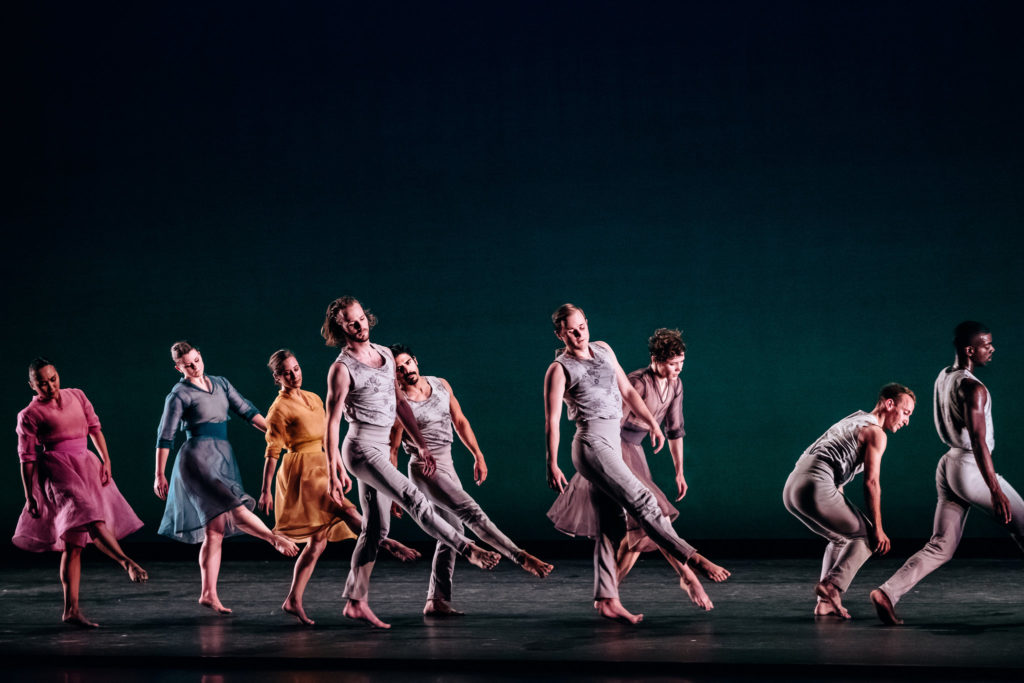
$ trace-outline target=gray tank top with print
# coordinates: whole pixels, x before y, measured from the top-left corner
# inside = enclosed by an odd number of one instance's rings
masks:
[[[934,420],[939,437],[949,447],[971,451],[972,447],[966,424],[966,418],[963,403],[959,394],[959,389],[964,379],[970,378],[980,382],[971,372],[962,368],[948,367],[939,373],[935,383],[934,402]],[[990,452],[994,450],[994,433],[991,412],[991,395],[985,404],[986,442]]]
[[[450,409],[450,394],[439,379],[433,376],[423,376],[431,388],[431,395],[423,401],[406,400],[411,408],[427,446],[434,456],[453,442],[452,423]],[[419,450],[407,432],[403,432],[402,442],[405,450],[411,457],[418,457]]]
[[[798,466],[819,462],[825,464],[832,470],[836,486],[843,486],[863,470],[863,455],[858,443],[858,435],[861,429],[869,425],[878,425],[878,420],[873,414],[862,411],[858,411],[836,423],[831,427],[803,453],[798,461]]]
[[[563,398],[566,404],[569,419],[576,421],[599,419],[620,419],[622,415],[622,400],[617,381],[615,365],[610,352],[600,345],[590,344],[589,348],[594,358],[581,359],[568,355],[563,351],[559,352],[555,359],[566,371],[568,379]]]
[[[379,368],[373,368],[359,361],[350,355],[347,348],[343,349],[335,362],[340,362],[347,368],[351,379],[351,385],[345,401],[345,417],[347,421],[390,427],[394,424],[396,415],[395,376],[395,364],[390,350],[383,346],[371,343],[371,347],[383,357],[385,363]]]

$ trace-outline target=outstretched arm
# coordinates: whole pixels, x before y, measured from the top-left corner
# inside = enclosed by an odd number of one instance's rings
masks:
[[[479,487],[487,478],[487,468],[484,456],[479,446],[469,421],[465,415],[448,382],[442,378],[440,380],[450,394],[450,404],[449,408],[454,429],[462,442],[474,457],[474,480]]]
[[[883,531],[881,509],[880,463],[887,444],[887,438],[883,430],[876,426],[864,427],[861,435],[864,458],[864,497],[869,517],[872,522],[872,526],[869,530],[869,542],[872,550],[877,553],[884,554],[888,552],[891,545],[890,540]]]
[[[545,420],[547,475],[547,479],[549,487],[560,492],[569,484],[557,463],[560,435],[559,431],[561,418],[562,402],[566,384],[565,372],[559,363],[555,362],[550,365],[545,376],[544,385]]]
[[[345,400],[350,386],[350,375],[344,364],[336,362],[331,365],[328,375],[328,390],[326,402],[327,419],[326,430],[326,442],[329,467],[329,494],[338,504],[342,505],[343,494],[351,488],[352,483],[346,472],[341,458],[339,438]]]
[[[991,453],[987,444],[987,425],[985,410],[989,397],[987,390],[980,382],[968,380],[961,385],[965,401],[966,425],[975,459],[984,481],[990,492],[994,516],[1004,524],[1009,524],[1012,518],[1011,506],[1007,497],[1002,491],[997,478]]]

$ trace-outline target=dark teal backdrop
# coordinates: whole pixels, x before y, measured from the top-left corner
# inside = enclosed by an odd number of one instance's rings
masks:
[[[264,410],[275,396],[265,359],[281,345],[297,351],[309,388],[322,394],[333,353],[318,337],[324,309],[335,296],[354,293],[381,317],[373,339],[413,345],[424,371],[450,379],[489,458],[491,479],[475,493],[485,508],[516,539],[555,539],[544,513],[554,496],[545,486],[541,378],[557,344],[547,320],[565,300],[586,308],[595,338],[610,341],[627,371],[646,364],[646,337],[658,326],[682,327],[690,347],[685,368],[688,494],[678,528],[694,538],[803,538],[809,535],[780,505],[781,487],[799,452],[833,422],[858,408],[870,409],[879,385],[896,380],[914,387],[922,399],[908,429],[892,437],[883,465],[883,504],[891,537],[925,536],[934,506],[933,466],[943,451],[932,426],[930,392],[934,375],[952,360],[951,329],[961,318],[979,318],[992,326],[997,353],[982,376],[994,395],[998,469],[1024,487],[1020,387],[1024,378],[1021,233],[1024,144],[1019,2],[809,3],[500,2],[126,3],[122,6],[35,2],[8,11],[11,83],[5,110],[6,181],[2,419],[7,420],[7,463],[0,518],[11,532],[22,503],[15,447],[15,415],[30,399],[24,367],[38,353],[57,361],[64,385],[85,389],[103,421],[118,484],[147,524],[139,539],[153,540],[163,506],[151,491],[155,434],[164,396],[177,378],[167,355],[171,342],[188,337],[202,348],[210,374],[223,374]],[[229,430],[249,491],[258,496],[263,447],[261,435],[236,420]],[[671,487],[670,461],[665,453],[653,460],[658,480]],[[465,483],[472,477],[465,450],[456,451]],[[560,463],[570,470],[568,423]],[[975,519],[972,533],[999,533]]]

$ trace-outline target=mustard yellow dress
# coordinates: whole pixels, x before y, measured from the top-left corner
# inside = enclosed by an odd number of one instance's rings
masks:
[[[285,452],[276,474],[275,509],[276,524],[273,531],[296,541],[307,540],[322,529],[328,529],[327,540],[338,541],[358,537],[343,521],[343,508],[355,507],[346,499],[342,508],[329,496],[328,462],[324,449],[326,416],[322,399],[314,393],[301,390],[287,392],[281,391],[266,414],[266,458],[278,459]]]

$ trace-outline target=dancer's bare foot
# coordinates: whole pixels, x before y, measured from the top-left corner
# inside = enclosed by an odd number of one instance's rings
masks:
[[[493,569],[499,562],[501,557],[498,553],[485,550],[473,543],[469,543],[465,552],[465,556],[468,561],[475,566],[482,569],[489,570]]]
[[[714,607],[712,602],[706,593],[701,583],[694,577],[692,580],[680,579],[680,586],[687,594],[692,603],[698,607],[706,611],[711,611]]]
[[[91,621],[86,618],[78,608],[64,611],[62,622],[76,626],[88,628],[97,628],[99,624]]]
[[[301,603],[296,601],[289,597],[284,602],[282,605],[282,610],[287,613],[291,614],[297,618],[303,624],[312,626],[315,622],[310,618],[306,614]]]
[[[626,623],[635,624],[643,620],[643,614],[633,614],[626,610],[618,598],[607,598],[605,599],[599,599],[595,602],[595,606],[601,616],[614,620],[621,621]]]
[[[875,589],[870,594],[870,598],[875,607],[876,613],[878,617],[884,624],[891,625],[901,625],[905,622],[899,618],[895,612],[894,607],[888,596],[881,589]]]
[[[725,581],[732,574],[728,570],[712,562],[702,555],[698,553],[694,553],[687,562],[687,564],[698,570],[711,580],[717,583]]]
[[[819,599],[816,604],[813,612],[815,616],[838,616],[836,611],[829,602]]]
[[[291,540],[277,534],[274,534],[272,544],[275,549],[280,553],[288,557],[295,557],[299,552],[299,547]]]
[[[148,573],[142,567],[132,560],[128,560],[124,568],[127,571],[130,581],[134,583],[145,583],[148,579]]]
[[[840,591],[833,585],[825,580],[815,585],[815,594],[823,601],[829,604],[835,611],[835,615],[846,619],[851,619],[849,614],[842,604]]]
[[[348,618],[366,621],[375,628],[388,629],[392,627],[378,618],[373,612],[366,601],[349,600],[343,610],[343,615]]]
[[[403,562],[409,562],[421,558],[421,553],[414,549],[410,548],[399,542],[389,538],[385,538],[381,543],[381,547],[392,556]]]
[[[422,612],[426,616],[444,617],[465,616],[464,612],[454,609],[449,602],[441,599],[428,599]]]
[[[543,562],[538,558],[522,550],[520,555],[516,556],[515,563],[521,567],[526,571],[539,578],[545,578],[550,574],[554,567],[550,564]]]
[[[232,610],[224,606],[219,600],[218,596],[201,596],[198,602],[202,606],[207,607],[221,614],[228,614],[232,613]]]

